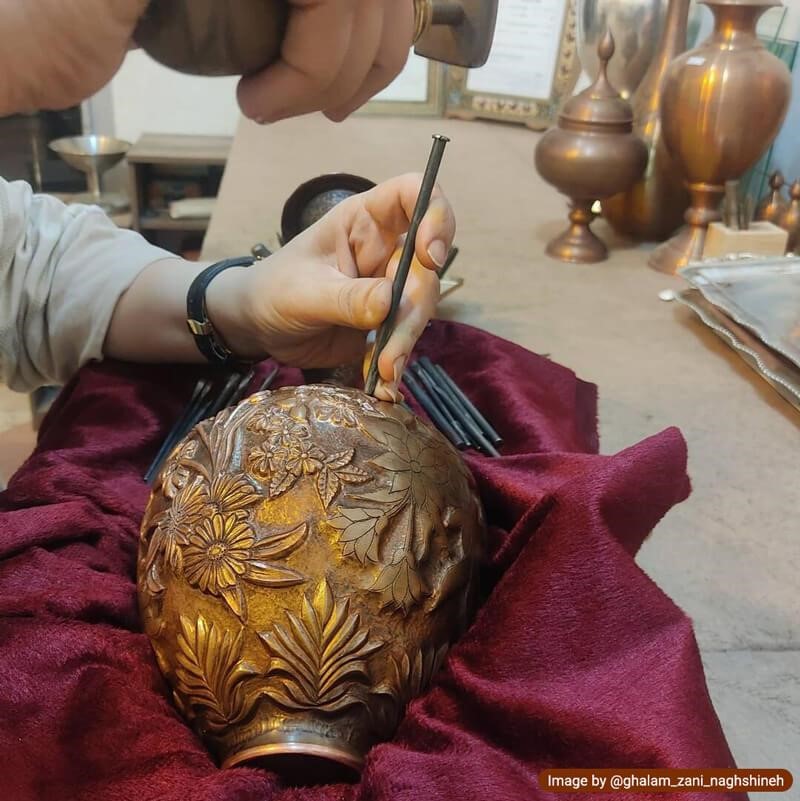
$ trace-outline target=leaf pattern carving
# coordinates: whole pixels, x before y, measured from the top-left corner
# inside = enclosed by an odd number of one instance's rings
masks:
[[[377,727],[387,736],[391,736],[397,727],[408,704],[427,690],[434,676],[440,668],[449,648],[449,643],[444,643],[437,648],[425,646],[417,650],[411,659],[405,652],[399,660],[393,654],[389,661],[389,674],[386,679],[372,691],[374,695],[384,696],[385,703],[375,709],[374,721]]]
[[[343,484],[360,484],[370,480],[370,474],[351,463],[356,453],[352,448],[341,452],[332,454],[324,459],[322,467],[317,475],[317,490],[324,507],[327,509],[340,490]]]
[[[218,733],[243,720],[250,712],[258,694],[246,686],[259,673],[254,667],[241,659],[243,643],[243,629],[236,635],[229,631],[221,631],[201,615],[194,622],[182,615],[180,620],[181,630],[178,635],[177,666],[175,672],[175,694],[180,706],[208,732]]]
[[[416,564],[413,554],[407,553],[400,561],[388,565],[383,569],[370,589],[381,594],[381,607],[390,606],[407,613],[412,606],[422,602],[425,597],[430,594],[430,590]]]
[[[359,507],[341,506],[328,523],[338,531],[343,556],[353,556],[363,564],[370,562],[383,564],[383,569],[370,589],[380,594],[382,606],[391,606],[406,614],[431,593],[420,568],[428,558],[434,536],[445,533],[447,526],[445,518],[450,507],[446,497],[450,481],[450,475],[437,444],[418,433],[410,419],[404,423],[392,418],[367,417],[364,423],[365,431],[385,449],[371,460],[371,464],[388,477],[387,485],[366,493],[350,496],[348,500],[360,502]]]
[[[272,631],[259,634],[270,655],[270,665],[266,675],[274,680],[267,686],[266,693],[271,699],[288,710],[314,709],[329,712],[337,712],[364,701],[370,681],[367,662],[369,657],[384,646],[382,642],[370,639],[370,631],[361,625],[360,615],[351,612],[349,599],[335,599],[330,585],[325,578],[317,587],[312,597],[304,596],[301,617],[286,611],[287,625],[276,624]]]

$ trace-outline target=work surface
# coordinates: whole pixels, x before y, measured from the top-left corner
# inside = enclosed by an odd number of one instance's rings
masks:
[[[594,227],[613,248],[609,262],[593,265],[566,265],[544,256],[544,245],[566,222],[566,201],[540,179],[533,166],[533,151],[539,135],[514,126],[441,120],[357,118],[337,126],[317,116],[261,127],[243,121],[236,138],[203,254],[211,260],[246,253],[258,241],[274,246],[284,201],[301,182],[325,172],[353,172],[378,181],[400,173],[423,170],[434,131],[452,137],[439,179],[457,211],[459,255],[451,274],[465,279],[465,286],[442,303],[440,316],[477,325],[560,362],[599,386],[601,450],[610,454],[670,425],[679,425],[688,442],[693,496],[662,520],[639,558],[640,565],[694,619],[713,699],[739,764],[748,767],[783,767],[800,771],[800,505],[800,416],[683,308],[658,300],[658,291],[684,283],[646,268],[647,250],[616,239],[601,220]]]

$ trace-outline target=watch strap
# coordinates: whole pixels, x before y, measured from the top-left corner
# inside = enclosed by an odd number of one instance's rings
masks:
[[[224,260],[211,265],[198,274],[191,284],[187,294],[187,324],[199,350],[210,363],[218,366],[233,367],[241,366],[242,362],[237,359],[221,338],[208,317],[206,298],[207,289],[212,280],[223,271],[236,267],[248,267],[254,263],[254,257],[241,257]]]

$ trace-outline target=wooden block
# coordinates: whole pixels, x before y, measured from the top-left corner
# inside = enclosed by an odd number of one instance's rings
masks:
[[[762,256],[781,256],[785,255],[788,238],[788,233],[784,230],[770,222],[762,221],[752,222],[748,230],[737,230],[729,228],[720,222],[714,222],[709,225],[703,254],[703,259],[720,258],[730,254],[750,254]]]

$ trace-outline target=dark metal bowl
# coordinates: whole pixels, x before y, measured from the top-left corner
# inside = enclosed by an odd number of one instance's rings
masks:
[[[283,210],[281,222],[281,244],[285,245],[295,237],[315,223],[337,205],[352,196],[373,189],[376,183],[362,177],[344,173],[320,175],[299,186],[288,199]]]

